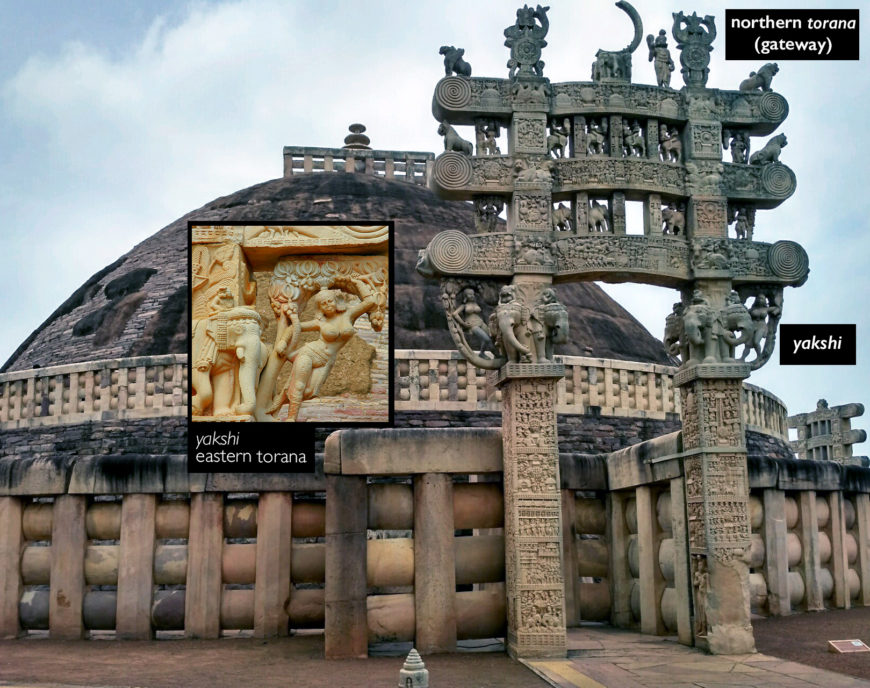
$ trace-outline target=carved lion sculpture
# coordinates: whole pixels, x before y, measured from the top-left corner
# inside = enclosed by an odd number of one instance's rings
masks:
[[[460,76],[471,77],[471,65],[463,59],[464,49],[458,49],[453,46],[441,46],[439,52],[440,54],[445,56],[444,59],[445,72],[446,76],[451,76],[453,72]]]
[[[472,155],[473,149],[472,143],[462,138],[446,120],[443,120],[438,129],[438,134],[444,137],[444,141],[445,151],[450,151],[462,153],[466,155]]]
[[[779,162],[779,158],[782,148],[787,145],[786,134],[779,134],[768,141],[762,149],[751,155],[750,160],[750,165],[765,165]]]
[[[756,72],[751,72],[749,77],[741,82],[739,86],[739,91],[754,91],[759,89],[763,91],[770,91],[772,78],[778,73],[780,67],[775,63],[767,63]]]

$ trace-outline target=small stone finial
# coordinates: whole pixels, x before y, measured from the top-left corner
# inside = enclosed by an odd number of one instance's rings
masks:
[[[416,649],[412,648],[406,659],[400,672],[398,688],[429,688],[429,673]]]
[[[362,124],[358,123],[354,123],[349,126],[350,135],[345,136],[343,148],[347,149],[366,150],[370,150],[370,138],[364,134],[366,127]]]

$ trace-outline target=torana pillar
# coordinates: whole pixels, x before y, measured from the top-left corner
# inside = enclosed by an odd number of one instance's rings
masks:
[[[564,366],[557,364],[526,364],[508,363],[498,373],[498,384],[502,391],[503,411],[502,429],[503,433],[506,577],[508,627],[507,650],[514,657],[564,657],[566,653],[565,607],[562,571],[560,479],[555,407],[556,383],[564,374]]]
[[[692,590],[694,599],[694,631],[696,645],[705,645],[714,654],[733,654],[755,652],[750,616],[748,552],[750,544],[749,492],[745,438],[741,400],[743,379],[749,376],[750,365],[735,363],[697,365],[680,371],[675,378],[675,384],[679,386],[682,406],[684,466]]]

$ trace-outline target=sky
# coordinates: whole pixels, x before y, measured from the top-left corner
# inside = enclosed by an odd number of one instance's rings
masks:
[[[0,334],[0,363],[88,277],[173,220],[219,196],[281,175],[283,145],[340,147],[350,122],[364,122],[373,148],[440,152],[443,148],[431,110],[433,88],[444,73],[440,45],[462,46],[476,76],[507,77],[503,29],[513,23],[518,3],[441,0],[437,3],[257,0],[217,2],[12,0],[0,0],[0,285],[4,318]],[[781,158],[797,175],[797,192],[776,210],[758,212],[755,238],[760,241],[795,240],[810,254],[810,278],[803,287],[786,289],[782,323],[855,323],[858,337],[858,366],[779,366],[778,354],[749,380],[781,397],[791,413],[811,411],[822,396],[832,405],[861,401],[870,408],[870,234],[870,191],[863,162],[870,151],[870,79],[864,61],[781,61],[772,87],[790,102],[790,116],[779,129],[789,137]],[[588,80],[596,49],[619,50],[630,42],[633,30],[628,17],[608,0],[551,0],[544,73],[553,82]],[[647,34],[670,29],[674,10],[715,15],[719,32],[712,55],[708,87],[732,89],[765,61],[725,61],[723,3],[634,0]],[[677,295],[673,289],[608,284],[604,287],[658,338]],[[633,81],[654,84],[654,73],[643,43],[634,56]],[[842,7],[842,2],[766,1],[764,7],[820,9]],[[758,3],[729,0],[728,8],[756,8]],[[870,429],[870,414],[854,425]],[[870,454],[870,443],[863,443],[855,453]],[[671,86],[683,85],[677,70]],[[765,139],[753,139],[757,151]]]

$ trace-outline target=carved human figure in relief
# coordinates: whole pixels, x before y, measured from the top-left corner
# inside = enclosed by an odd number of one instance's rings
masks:
[[[751,351],[755,352],[756,360],[761,359],[763,355],[765,340],[770,334],[770,325],[768,318],[774,319],[780,314],[781,310],[778,306],[770,304],[764,294],[757,295],[749,309],[752,322],[752,332],[751,337],[744,349],[741,359],[745,361]]]
[[[475,217],[475,225],[477,232],[482,233],[495,232],[498,224],[498,217],[504,206],[503,200],[496,196],[482,196],[474,199]]]
[[[482,310],[476,301],[476,295],[473,288],[465,288],[460,295],[461,303],[450,315],[463,330],[468,341],[468,334],[476,337],[480,347],[479,355],[484,356],[484,350],[493,348],[493,342],[487,330],[487,325],[482,316]]]
[[[697,555],[693,557],[695,564],[695,568],[692,578],[693,587],[695,592],[695,636],[707,636],[707,630],[706,605],[709,583],[706,557],[701,555]]]
[[[751,207],[742,207],[735,209],[732,222],[735,222],[735,232],[738,239],[752,240],[753,236],[755,220],[755,209]]]
[[[651,34],[647,36],[647,43],[649,50],[649,61],[654,62],[654,68],[658,86],[661,87],[670,87],[670,83],[671,75],[675,67],[668,48],[667,39],[665,30],[660,30],[657,37],[654,38]]]
[[[477,155],[482,156],[500,155],[501,152],[497,144],[497,140],[500,134],[500,127],[497,121],[479,121],[476,125]]]
[[[337,290],[321,290],[312,299],[320,313],[312,321],[300,322],[296,309],[291,306],[288,310],[290,325],[276,344],[276,352],[294,364],[286,388],[275,398],[267,413],[273,414],[283,405],[284,400],[288,402],[288,421],[296,421],[302,401],[317,396],[322,385],[332,368],[339,353],[356,332],[354,324],[359,316],[372,310],[377,304],[376,296],[366,283],[358,279],[351,279],[361,299],[359,303],[350,307],[346,305],[343,293]],[[319,339],[297,346],[299,333],[307,331],[319,331]]]
[[[749,152],[750,138],[747,132],[743,131],[732,131],[727,129],[723,131],[723,148],[727,146],[730,150],[733,163],[746,164]],[[730,138],[730,144],[727,142]]]

